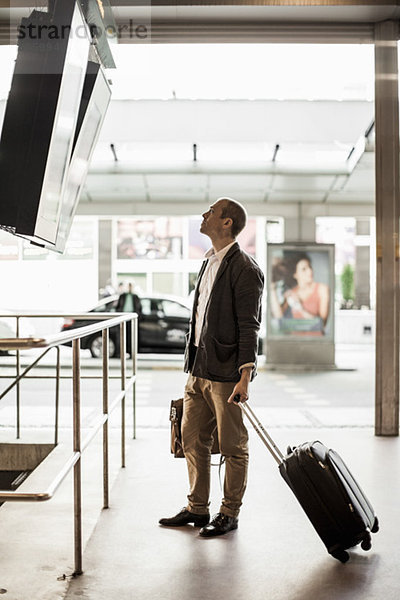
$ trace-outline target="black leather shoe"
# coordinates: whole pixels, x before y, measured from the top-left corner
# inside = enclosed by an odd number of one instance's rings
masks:
[[[200,530],[199,534],[204,537],[212,537],[222,535],[230,531],[238,528],[238,519],[234,517],[231,517],[222,513],[217,513],[213,518],[209,524],[205,526]]]
[[[196,514],[189,511],[184,507],[178,514],[173,517],[169,518],[163,518],[159,520],[159,524],[164,526],[177,527],[183,526],[188,524],[192,524],[197,527],[203,527],[209,523],[210,518],[210,514]]]

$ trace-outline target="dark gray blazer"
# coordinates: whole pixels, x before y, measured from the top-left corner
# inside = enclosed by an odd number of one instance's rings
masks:
[[[200,341],[197,350],[194,344],[196,310],[199,294],[199,285],[208,261],[204,261],[200,270],[195,291],[192,315],[186,344],[184,370],[196,376],[213,381],[228,382],[237,382],[240,378],[239,367],[244,364],[257,362],[258,333],[261,320],[261,301],[264,284],[264,275],[254,259],[245,252],[235,243],[226,254],[220,266],[206,307]],[[252,380],[255,375],[255,367],[252,374]]]

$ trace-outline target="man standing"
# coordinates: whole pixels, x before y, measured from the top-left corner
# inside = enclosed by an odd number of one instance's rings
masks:
[[[133,292],[133,288],[132,283],[128,283],[128,291],[120,294],[117,304],[116,308],[116,312],[135,312],[139,313],[141,309],[140,298]]]
[[[264,276],[254,259],[244,252],[235,239],[246,225],[247,213],[241,204],[229,198],[220,198],[203,216],[200,231],[210,238],[213,247],[207,252],[199,274],[195,292],[192,316],[185,354],[185,372],[189,373],[184,396],[184,407],[182,423],[182,442],[188,469],[190,489],[187,506],[172,518],[160,519],[159,524],[166,526],[181,526],[191,523],[201,527],[200,536],[207,537],[221,535],[238,527],[238,516],[247,481],[248,453],[248,434],[243,422],[241,408],[234,403],[234,396],[239,395],[242,402],[248,400],[248,387],[256,372],[258,338],[261,316],[261,301],[264,284]],[[218,514],[209,522],[210,467],[212,442],[214,434],[218,435],[221,454],[225,459],[224,497]]]

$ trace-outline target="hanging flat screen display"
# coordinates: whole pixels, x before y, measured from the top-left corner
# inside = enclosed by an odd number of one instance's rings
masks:
[[[74,148],[79,150],[80,144],[76,131],[87,69],[90,44],[90,33],[78,3],[57,0],[53,15],[35,10],[28,19],[23,19],[20,28],[19,47],[10,94],[7,103],[0,143],[0,176],[2,195],[0,206],[0,225],[9,231],[37,243],[56,246],[65,192],[70,183],[69,174]]]
[[[89,61],[88,64],[78,118],[71,159],[67,175],[66,185],[64,190],[56,242],[54,250],[63,253],[76,210],[78,205],[80,194],[86,178],[91,158],[111,97],[111,91],[102,67],[97,63]]]

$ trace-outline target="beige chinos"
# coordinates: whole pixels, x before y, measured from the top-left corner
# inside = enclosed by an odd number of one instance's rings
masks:
[[[225,458],[224,496],[219,512],[232,517],[238,516],[247,481],[248,453],[248,434],[243,421],[242,412],[239,406],[226,402],[233,390],[235,383],[231,382],[217,382],[189,375],[185,388],[182,427],[182,435],[183,447],[188,468],[190,490],[187,509],[194,513],[203,514],[209,513],[210,474],[212,434],[217,428],[221,454]]]

